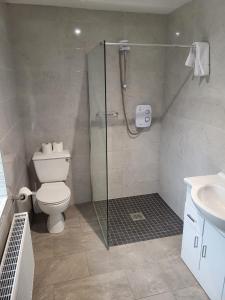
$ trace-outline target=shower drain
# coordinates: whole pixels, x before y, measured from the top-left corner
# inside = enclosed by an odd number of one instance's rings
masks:
[[[133,213],[129,214],[132,220],[135,221],[145,220],[145,217],[142,212],[136,212],[138,213]]]

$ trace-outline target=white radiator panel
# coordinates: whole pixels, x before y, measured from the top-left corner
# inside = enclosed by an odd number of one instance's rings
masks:
[[[32,243],[29,222],[29,218],[27,213],[22,213],[18,214],[15,214],[13,220],[6,245],[3,256],[0,268],[0,300],[31,300],[32,298],[33,283],[34,271],[34,259]]]

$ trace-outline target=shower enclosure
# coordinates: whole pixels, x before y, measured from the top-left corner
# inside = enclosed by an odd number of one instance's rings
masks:
[[[164,87],[167,74],[165,59],[167,51],[173,51],[177,48],[190,48],[190,45],[146,44],[135,44],[123,41],[119,43],[102,42],[88,54],[88,68],[90,115],[90,144],[91,148],[90,155],[92,194],[92,199],[103,235],[107,247],[181,233],[182,229],[182,222],[177,216],[167,205],[159,195],[159,163],[161,118],[165,114]],[[150,127],[140,129],[135,127],[136,109],[139,105],[150,106],[152,114],[152,123]]]

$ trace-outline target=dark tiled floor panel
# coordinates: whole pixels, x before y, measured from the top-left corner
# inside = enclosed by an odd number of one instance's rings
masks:
[[[182,233],[183,223],[180,219],[169,207],[157,193],[145,195],[137,196],[109,200],[109,241],[109,245],[113,246],[160,238],[180,234]],[[95,205],[99,220],[102,225],[104,231],[106,231],[106,215],[107,211],[106,206],[106,201],[101,201],[99,202],[95,202]],[[139,220],[133,222],[132,215],[136,213],[143,213],[145,220],[143,217]]]

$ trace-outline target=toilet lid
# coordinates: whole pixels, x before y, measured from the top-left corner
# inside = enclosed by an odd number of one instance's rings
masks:
[[[66,185],[64,182],[55,182],[53,183],[48,183],[42,184],[41,188],[37,191],[36,196],[37,200],[47,204],[56,204],[60,203],[64,201],[70,197],[70,190]]]

